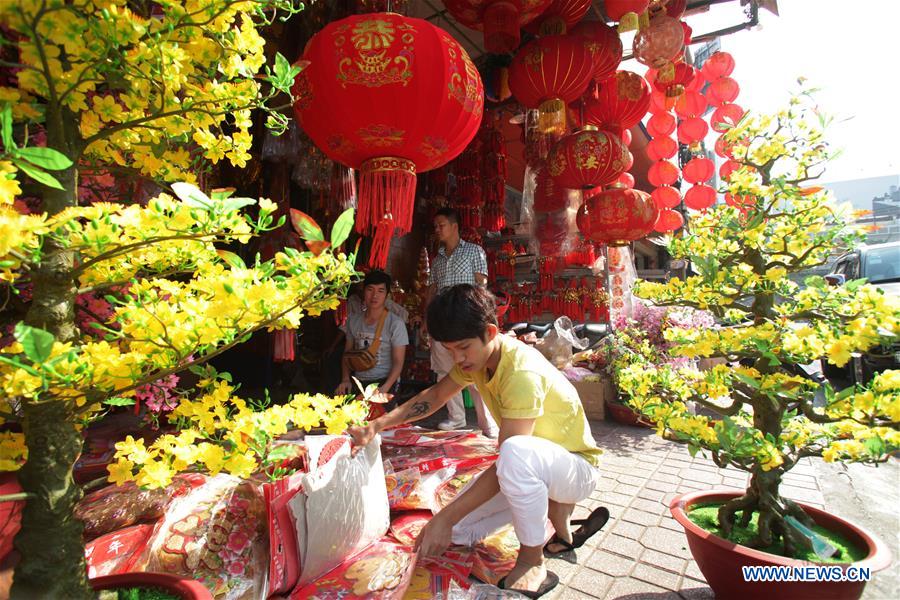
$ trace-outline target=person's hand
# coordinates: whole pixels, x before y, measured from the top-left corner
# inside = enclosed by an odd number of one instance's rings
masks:
[[[366,425],[358,426],[352,426],[347,429],[347,433],[351,438],[353,447],[350,454],[355,455],[359,450],[359,449],[367,445],[375,436],[377,432],[373,424],[368,422]]]
[[[346,395],[350,394],[352,389],[352,385],[350,381],[342,381],[335,390],[335,395]]]
[[[452,542],[452,525],[438,513],[424,526],[416,540],[415,546],[415,550],[420,557],[436,557],[442,555]]]

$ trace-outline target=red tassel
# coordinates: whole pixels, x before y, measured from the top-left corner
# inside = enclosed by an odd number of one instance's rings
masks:
[[[368,263],[369,267],[382,270],[386,268],[390,247],[391,239],[393,235],[395,227],[394,221],[388,216],[381,220],[376,228],[370,252]]]
[[[359,208],[357,213],[356,224],[357,232],[371,235],[374,230],[381,227],[382,218],[387,214],[392,214],[394,226],[401,235],[409,232],[412,225],[416,186],[416,170],[415,163],[405,159],[393,157],[381,157],[368,160],[363,163],[360,170]]]

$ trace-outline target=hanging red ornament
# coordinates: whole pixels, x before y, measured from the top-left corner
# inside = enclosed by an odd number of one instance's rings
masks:
[[[704,184],[696,184],[686,191],[684,198],[685,206],[694,210],[704,210],[716,203],[716,191],[711,187]]]
[[[621,138],[623,142],[626,146],[630,146],[632,139],[632,134],[630,129],[624,129],[621,134]]]
[[[389,213],[398,231],[405,234],[411,227],[417,173],[437,168],[458,155],[475,136],[483,114],[483,88],[478,72],[463,48],[447,33],[428,22],[391,13],[357,14],[329,24],[310,39],[302,58],[310,64],[298,74],[292,90],[295,97],[294,111],[304,131],[328,157],[360,171],[356,227],[359,232],[370,232]],[[427,120],[411,110],[396,109],[423,104],[429,107]]]
[[[681,202],[681,196],[678,190],[668,185],[658,187],[650,194],[656,206],[660,209],[665,209],[677,207]]]
[[[732,174],[740,168],[741,168],[742,164],[734,160],[727,160],[719,167],[719,178],[724,182],[729,182]]]
[[[642,28],[634,38],[633,47],[634,58],[639,62],[650,67],[659,69],[676,58],[684,47],[684,31],[679,21],[665,14],[660,14],[650,19],[649,26]]]
[[[550,4],[535,20],[523,27],[528,32],[537,35],[560,35],[569,32],[584,16],[590,7],[592,0],[552,0]]]
[[[699,117],[684,119],[678,126],[678,131],[677,135],[679,143],[690,146],[702,141],[708,133],[709,127],[706,121]]]
[[[735,62],[732,56],[728,52],[719,51],[712,54],[705,62],[702,67],[702,71],[707,80],[712,81],[721,77],[729,76],[733,71],[735,67]]]
[[[654,114],[647,122],[647,130],[654,138],[671,135],[675,131],[677,123],[675,117],[670,113],[663,112]]]
[[[684,47],[691,45],[692,41],[693,29],[685,22],[681,20],[681,24],[684,34]]]
[[[671,17],[677,19],[681,18],[685,11],[687,6],[687,0],[669,0],[665,4],[665,12]]]
[[[539,128],[544,133],[564,133],[566,128],[565,109],[567,104],[577,99],[586,89],[592,77],[593,69],[590,53],[579,38],[572,36],[551,35],[534,40],[519,50],[510,64],[510,88],[515,98],[526,107],[540,109]]]
[[[668,233],[676,231],[684,225],[684,219],[680,212],[668,209],[664,209],[659,211],[658,217],[653,227],[654,230],[661,233]]]
[[[647,80],[652,81],[655,89],[664,93],[669,97],[676,97],[682,94],[686,88],[693,80],[695,76],[695,70],[692,66],[682,62],[676,64],[670,63],[658,70],[652,80],[648,71]]]
[[[703,88],[706,84],[707,80],[701,70],[695,68],[693,72],[694,76],[689,83],[685,84],[685,91],[701,92]]]
[[[595,81],[601,81],[614,74],[622,59],[623,53],[623,45],[616,30],[601,21],[582,21],[573,27],[571,34],[582,38],[592,58],[593,70],[593,77]]]
[[[629,151],[627,151],[627,157],[625,165],[625,170],[627,171],[631,169],[634,163],[634,158],[633,154]]]
[[[646,155],[650,160],[655,161],[669,159],[675,156],[678,150],[678,144],[672,137],[659,137],[651,140],[648,144],[645,151]]]
[[[717,107],[734,101],[738,97],[740,90],[739,84],[733,79],[729,77],[721,77],[711,82],[706,94],[708,100],[710,104]]]
[[[558,185],[550,175],[549,170],[546,166],[541,168],[536,177],[535,186],[533,209],[538,212],[549,212],[558,211],[564,209],[569,205],[570,197],[578,194],[578,192]]]
[[[723,158],[730,159],[734,159],[736,158],[734,153],[736,148],[741,147],[746,147],[748,143],[744,138],[736,141],[726,141],[724,134],[718,138],[714,146],[714,150],[717,155]]]
[[[725,103],[718,107],[714,112],[710,120],[710,125],[715,131],[724,133],[733,128],[743,117],[745,111],[741,106],[731,103]]]
[[[708,107],[708,101],[701,93],[690,91],[686,91],[675,101],[675,112],[683,119],[687,119],[701,117]]]
[[[485,49],[490,53],[503,54],[515,51],[520,41],[520,28],[537,18],[549,5],[551,0],[445,0],[444,6],[456,20],[469,28],[484,32]]]
[[[584,112],[584,119],[587,124],[594,125],[604,130],[620,133],[636,125],[647,112],[650,102],[650,89],[648,84],[640,75],[627,71],[617,71],[615,75],[599,83],[599,88],[597,98],[588,100],[585,105]]]
[[[635,184],[635,180],[633,175],[628,172],[624,172],[614,183],[614,185],[627,188],[633,188]]]
[[[648,180],[653,186],[657,187],[665,185],[670,185],[676,182],[679,176],[679,169],[675,164],[667,160],[659,160],[651,165],[648,170],[647,176]]]
[[[618,32],[630,31],[638,28],[638,16],[646,12],[650,4],[650,0],[604,0],[604,10],[609,19],[619,23]]]
[[[395,224],[390,215],[386,215],[376,226],[374,235],[367,264],[370,268],[382,270],[386,269],[390,247],[391,239],[394,233]]]
[[[705,182],[712,178],[715,173],[715,164],[709,158],[703,157],[695,157],[685,164],[682,170],[683,177],[685,181],[695,184]]]
[[[648,109],[649,112],[655,114],[670,112],[674,106],[676,101],[676,97],[669,97],[664,94],[666,93],[655,90],[651,90],[650,105]]]
[[[585,200],[576,217],[576,222],[582,234],[595,242],[613,246],[624,245],[644,237],[650,233],[657,218],[658,211],[647,192],[626,188],[611,188],[596,193]]]
[[[617,134],[587,128],[562,138],[550,151],[547,162],[550,175],[558,185],[572,189],[589,189],[610,183],[616,179],[625,171],[628,160],[628,149]]]
[[[749,195],[741,195],[735,196],[729,192],[724,195],[725,203],[744,212],[753,208],[756,204],[756,197]]]

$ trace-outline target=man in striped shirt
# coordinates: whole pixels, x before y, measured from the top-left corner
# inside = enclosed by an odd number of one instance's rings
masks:
[[[461,240],[458,212],[448,207],[439,210],[434,219],[434,228],[440,244],[438,252],[431,265],[431,283],[425,309],[432,298],[444,290],[459,284],[469,284],[485,287],[487,283],[487,263],[484,250],[480,246]],[[444,431],[466,427],[466,417],[462,394],[457,392],[447,404],[449,419],[440,423],[438,427]],[[468,388],[478,417],[478,425],[486,436],[495,438],[499,429],[490,414],[486,411],[483,400],[473,385]],[[431,343],[431,358],[432,370],[436,372],[439,380],[446,376],[454,367],[454,362],[450,353],[439,343]]]

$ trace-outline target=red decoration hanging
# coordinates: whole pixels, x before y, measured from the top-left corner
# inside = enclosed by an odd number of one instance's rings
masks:
[[[655,138],[671,135],[675,131],[677,123],[674,116],[666,112],[654,114],[647,122],[647,131]]]
[[[606,15],[613,21],[619,22],[619,32],[634,30],[638,27],[638,16],[646,12],[650,4],[650,0],[604,0],[604,7]]]
[[[549,169],[545,166],[537,173],[535,188],[533,209],[538,212],[547,212],[558,211],[566,208],[569,204],[570,196],[570,192],[577,194],[577,192],[561,186],[556,183],[554,179],[550,176]]]
[[[738,147],[744,147],[748,145],[748,141],[744,139],[740,139],[732,142],[726,140],[724,135],[719,137],[714,146],[714,150],[717,155],[723,158],[730,159],[735,159],[734,150]]]
[[[684,119],[678,126],[678,140],[681,144],[690,145],[696,144],[704,139],[708,133],[709,127],[706,121],[699,117]]]
[[[736,104],[730,103],[725,103],[717,108],[714,112],[710,120],[710,124],[713,130],[722,133],[726,132],[733,128],[742,119],[745,112],[743,108]]]
[[[733,79],[729,77],[721,77],[711,82],[706,94],[707,99],[712,106],[718,107],[733,101],[738,97],[740,90],[739,84]]]
[[[584,116],[586,124],[594,125],[604,130],[620,133],[636,125],[647,112],[650,104],[650,89],[648,84],[640,75],[627,71],[617,71],[615,75],[599,83],[598,95],[596,99],[589,99],[585,105]]]
[[[719,167],[719,177],[723,182],[728,183],[730,180],[732,174],[740,168],[741,168],[742,164],[734,160],[727,160]]]
[[[703,157],[694,157],[682,168],[683,178],[690,183],[701,183],[707,181],[712,178],[715,173],[715,164],[709,158]]]
[[[388,215],[400,233],[410,231],[417,173],[437,168],[459,154],[476,134],[483,112],[483,87],[477,71],[464,49],[446,32],[428,22],[391,13],[357,14],[327,25],[310,40],[302,58],[310,64],[298,75],[293,88],[295,114],[306,133],[328,157],[360,171],[359,207],[356,224],[359,232],[369,232]],[[429,106],[426,112],[407,110],[418,105]]]
[[[654,230],[661,233],[667,233],[676,231],[684,225],[684,219],[680,212],[668,209],[659,210],[659,215],[653,227]]]
[[[680,19],[686,10],[687,4],[687,0],[668,0],[665,5],[665,11],[671,18]]]
[[[675,156],[678,150],[678,144],[672,137],[659,137],[651,140],[646,147],[645,152],[648,158],[653,161],[669,159]]]
[[[704,210],[715,204],[716,198],[716,191],[711,187],[704,184],[697,184],[688,189],[684,197],[684,202],[687,207],[696,210]]]
[[[558,185],[572,189],[589,189],[613,182],[625,171],[628,160],[628,149],[618,136],[611,133],[597,130],[585,129],[562,138],[550,151],[547,162],[550,175]]]
[[[676,97],[681,95],[685,89],[695,78],[695,70],[692,66],[682,62],[676,64],[670,63],[656,72],[654,77],[650,79],[648,74],[648,80],[653,81],[654,88],[664,93],[669,97]]]
[[[656,187],[664,185],[670,185],[677,181],[679,176],[679,169],[675,164],[667,160],[661,160],[652,164],[648,170],[647,178],[650,183]]]
[[[658,14],[650,19],[649,26],[642,28],[634,38],[633,47],[633,53],[636,60],[644,65],[658,69],[669,63],[678,57],[684,46],[684,31],[679,21],[665,14]]]
[[[653,190],[651,196],[657,208],[662,209],[674,208],[681,203],[681,196],[678,190],[670,186],[660,186]]]
[[[601,21],[582,21],[575,26],[571,32],[573,36],[581,36],[592,58],[594,80],[599,82],[614,74],[622,59],[623,53],[623,45],[616,30]]]
[[[628,172],[624,172],[613,184],[621,187],[632,188],[635,186],[635,179],[633,175]]]
[[[592,0],[552,0],[549,6],[533,21],[524,27],[528,32],[538,35],[545,35],[564,34],[570,31],[584,16],[590,7]]]
[[[694,75],[690,82],[685,85],[685,91],[689,91],[700,92],[706,84],[707,80],[702,71],[698,69],[694,69]]]
[[[384,218],[376,225],[367,265],[371,268],[382,270],[386,269],[391,240],[396,225],[392,219],[388,218]]]
[[[567,104],[574,101],[585,91],[593,73],[591,55],[579,37],[552,35],[534,40],[519,50],[510,65],[510,88],[515,98],[526,107],[540,109],[540,131],[563,134],[566,128],[565,109]]]
[[[677,100],[675,104],[675,111],[681,118],[686,119],[699,117],[703,115],[708,106],[708,101],[702,94],[692,91],[685,91]]]
[[[445,0],[444,6],[456,20],[469,28],[484,32],[485,48],[490,53],[501,54],[513,52],[520,44],[520,28],[538,17],[549,5],[551,0]]]
[[[607,190],[600,191],[586,198],[578,213],[576,220],[580,231],[592,241],[613,246],[624,245],[644,237],[650,233],[657,218],[658,211],[651,200],[650,195],[643,191],[625,188],[612,188]]]
[[[735,207],[744,212],[753,208],[757,201],[755,196],[749,195],[744,195],[736,196],[730,193],[726,193],[724,197],[725,203],[729,206]]]
[[[726,77],[732,74],[735,67],[735,62],[732,56],[728,52],[719,51],[712,54],[705,62],[702,67],[702,71],[707,80],[712,81],[721,77]]]
[[[624,129],[621,134],[621,138],[623,142],[626,146],[630,146],[633,138],[632,134],[630,129]]]

